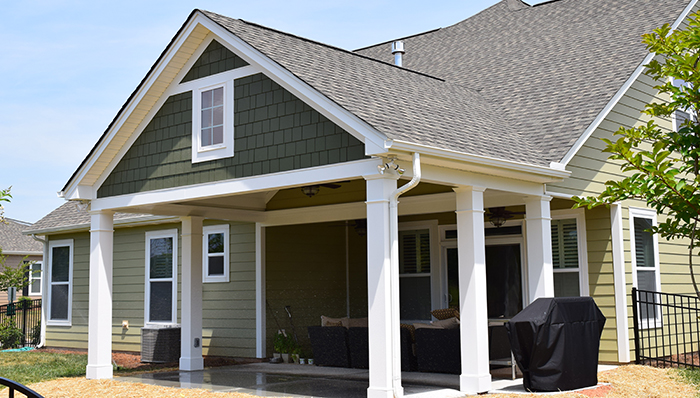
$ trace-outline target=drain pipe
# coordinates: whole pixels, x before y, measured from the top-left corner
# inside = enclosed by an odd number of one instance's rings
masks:
[[[398,197],[418,185],[421,178],[420,154],[416,152],[413,155],[413,177],[409,182],[393,192],[390,198],[390,226],[391,257],[390,259],[391,279],[390,284],[391,288],[392,318],[392,355],[393,377],[392,383],[394,392],[394,397],[398,398],[403,396],[403,388],[401,385],[401,357],[400,334],[400,321],[399,278],[398,216]]]
[[[47,291],[45,287],[46,286],[45,282],[47,279],[46,272],[48,261],[48,242],[44,239],[38,238],[35,234],[31,234],[31,237],[35,240],[42,243],[43,245],[42,272],[41,278],[42,296],[41,319],[41,329],[40,342],[37,348],[41,348],[45,345],[46,325],[47,318],[46,316],[45,305],[44,305],[46,301],[43,293]]]

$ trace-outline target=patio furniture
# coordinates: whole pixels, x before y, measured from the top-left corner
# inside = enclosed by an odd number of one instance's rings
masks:
[[[422,372],[461,374],[460,339],[460,328],[448,329],[417,328],[415,332],[416,346],[417,369]]]
[[[489,319],[489,364],[493,366],[507,366],[511,368],[511,379],[515,380],[516,376],[517,366],[513,352],[512,352],[507,330],[505,324],[511,319],[499,318],[497,319]]]

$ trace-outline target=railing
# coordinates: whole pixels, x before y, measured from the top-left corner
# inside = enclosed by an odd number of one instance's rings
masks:
[[[0,377],[0,385],[8,386],[9,390],[9,398],[14,398],[15,390],[22,394],[29,398],[44,398],[40,394],[25,386],[12,380]]]
[[[700,301],[699,297],[642,290],[633,288],[632,293],[635,349],[636,363],[662,367],[675,367],[679,366],[694,367],[700,367]]]
[[[42,299],[35,299],[33,300],[22,300],[4,305],[0,306],[0,327],[11,325],[17,328],[22,332],[22,336],[19,342],[20,347],[35,346],[40,342],[41,324],[41,313]]]

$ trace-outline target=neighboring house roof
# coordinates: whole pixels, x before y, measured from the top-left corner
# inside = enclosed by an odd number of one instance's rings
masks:
[[[0,221],[0,248],[4,254],[18,254],[22,255],[33,254],[43,254],[43,244],[35,240],[31,237],[23,234],[22,231],[31,227],[33,224],[8,218],[5,218],[6,223]]]
[[[403,67],[440,77],[450,83],[463,86],[479,92],[490,105],[500,110],[500,117],[511,122],[533,145],[523,149],[535,148],[544,162],[559,162],[644,59],[647,51],[640,37],[665,23],[673,24],[688,4],[689,0],[560,0],[529,6],[514,0],[504,0],[474,16],[449,27],[404,39],[406,53],[403,58]],[[357,50],[360,54],[389,62],[392,58],[391,42]]]
[[[90,227],[91,219],[91,215],[85,210],[81,210],[75,202],[66,202],[41,219],[36,224],[25,226],[23,229],[24,234],[37,234],[71,230],[83,230]],[[154,222],[160,220],[169,220],[174,217],[165,217],[142,214],[120,213],[114,213],[114,224],[125,224],[134,223],[140,221],[149,222]]]

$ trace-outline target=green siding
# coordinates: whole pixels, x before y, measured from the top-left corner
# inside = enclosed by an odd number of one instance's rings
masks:
[[[364,155],[364,144],[262,74],[235,80],[234,125],[234,157],[193,164],[191,160],[192,98],[191,92],[174,95],[167,100],[98,190],[98,197],[106,197],[252,176],[363,159]]]
[[[213,40],[190,69],[180,83],[183,83],[212,75],[249,65],[248,63],[230,51],[218,42]]]
[[[253,224],[230,223],[230,283],[203,283],[203,355],[255,357],[255,228]],[[145,288],[145,232],[179,228],[179,224],[165,224],[156,226],[116,229],[114,236],[113,267],[113,287],[112,350],[140,352],[141,348],[140,328],[144,326]],[[72,326],[47,326],[47,346],[55,347],[87,348],[88,306],[89,233],[51,236],[51,240],[74,239],[74,261]],[[178,237],[178,312],[180,311],[181,287],[181,256],[182,238]],[[122,320],[129,320],[129,330],[121,328]],[[207,224],[221,224],[221,222],[208,222]]]

